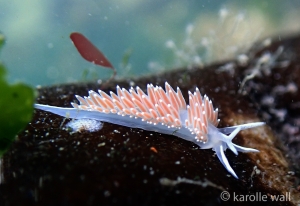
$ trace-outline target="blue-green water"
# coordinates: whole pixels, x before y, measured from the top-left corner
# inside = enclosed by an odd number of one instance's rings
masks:
[[[248,1],[171,0],[167,1],[155,0],[140,1],[136,0],[67,0],[63,1],[59,0],[46,1],[34,0],[22,1],[18,0],[0,1],[0,31],[8,38],[1,54],[1,58],[8,69],[8,77],[11,82],[20,80],[32,85],[46,85],[74,81],[80,81],[84,79],[83,71],[89,71],[87,79],[106,78],[110,76],[110,71],[91,64],[82,59],[69,38],[70,33],[76,31],[81,32],[93,42],[108,58],[117,69],[119,77],[131,75],[136,76],[158,71],[160,67],[149,69],[149,62],[157,62],[165,68],[171,68],[174,64],[174,54],[165,47],[165,42],[170,39],[177,43],[183,42],[185,37],[185,29],[188,24],[198,22],[202,19],[207,22],[205,15],[209,18],[213,17],[217,19],[219,10],[223,7],[234,8],[245,13],[249,10],[258,12],[263,15],[262,20],[257,20],[253,15],[253,21],[266,21],[270,27],[285,31],[286,27],[281,26],[288,15],[299,8],[299,1],[282,1],[278,0],[262,1],[246,0]],[[121,66],[123,55],[130,50],[129,67],[125,69]],[[294,25],[299,27],[299,21],[295,20]],[[258,30],[253,27],[253,35]]]

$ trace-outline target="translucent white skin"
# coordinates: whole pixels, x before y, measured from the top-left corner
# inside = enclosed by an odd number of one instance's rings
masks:
[[[78,119],[94,119],[100,121],[107,122],[124,126],[134,128],[140,128],[144,130],[152,131],[175,136],[193,142],[198,145],[202,149],[211,149],[216,152],[219,159],[228,172],[238,179],[238,177],[230,165],[224,153],[224,151],[228,148],[234,153],[238,156],[238,152],[259,152],[258,150],[250,148],[242,147],[231,142],[236,135],[239,131],[255,127],[261,126],[265,124],[264,122],[260,122],[244,124],[230,127],[220,128],[215,127],[212,123],[208,123],[208,141],[204,143],[205,142],[200,142],[195,139],[195,134],[191,133],[189,129],[183,126],[180,128],[169,127],[165,125],[159,124],[150,124],[140,118],[132,117],[127,115],[123,116],[111,113],[103,113],[95,111],[80,110],[75,108],[64,108],[46,105],[39,104],[35,104],[35,108],[56,114],[67,118]],[[182,125],[184,125],[187,110],[182,110],[180,113]]]

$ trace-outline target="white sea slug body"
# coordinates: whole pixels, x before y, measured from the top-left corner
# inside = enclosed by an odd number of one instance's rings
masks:
[[[223,128],[217,128],[219,120],[217,119],[218,113],[218,109],[214,109],[212,103],[207,96],[202,97],[198,88],[194,93],[189,92],[189,105],[187,105],[179,88],[177,88],[177,93],[166,81],[165,86],[165,90],[161,87],[150,84],[147,85],[147,95],[138,87],[134,90],[133,88],[127,90],[118,86],[116,94],[111,91],[109,95],[99,89],[99,94],[93,91],[89,91],[89,96],[85,97],[75,96],[81,104],[71,103],[74,108],[63,108],[46,105],[35,104],[35,108],[50,112],[64,117],[78,119],[88,118],[110,123],[162,133],[176,136],[195,143],[202,149],[211,149],[215,151],[219,159],[226,169],[236,178],[238,178],[229,164],[224,152],[228,148],[237,155],[238,151],[243,152],[258,152],[258,150],[239,146],[233,143],[232,140],[239,131],[263,125],[266,123],[262,122],[251,123]]]

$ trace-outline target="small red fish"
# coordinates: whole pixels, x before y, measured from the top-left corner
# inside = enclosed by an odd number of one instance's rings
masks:
[[[111,78],[109,79],[113,79],[114,78],[116,74],[116,70],[113,66],[100,50],[89,41],[85,36],[80,33],[76,32],[72,32],[70,36],[71,39],[81,56],[86,60],[100,66],[106,67],[112,69],[114,72]]]

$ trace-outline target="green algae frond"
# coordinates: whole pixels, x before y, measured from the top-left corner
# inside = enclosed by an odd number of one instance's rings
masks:
[[[0,157],[5,153],[11,144],[16,138],[16,136],[30,121],[32,117],[33,111],[33,106],[35,94],[34,89],[27,85],[22,83],[9,84],[5,78],[6,70],[4,65],[0,60],[0,106],[1,110],[0,117]],[[0,33],[0,50],[3,46],[5,41],[4,35]]]

